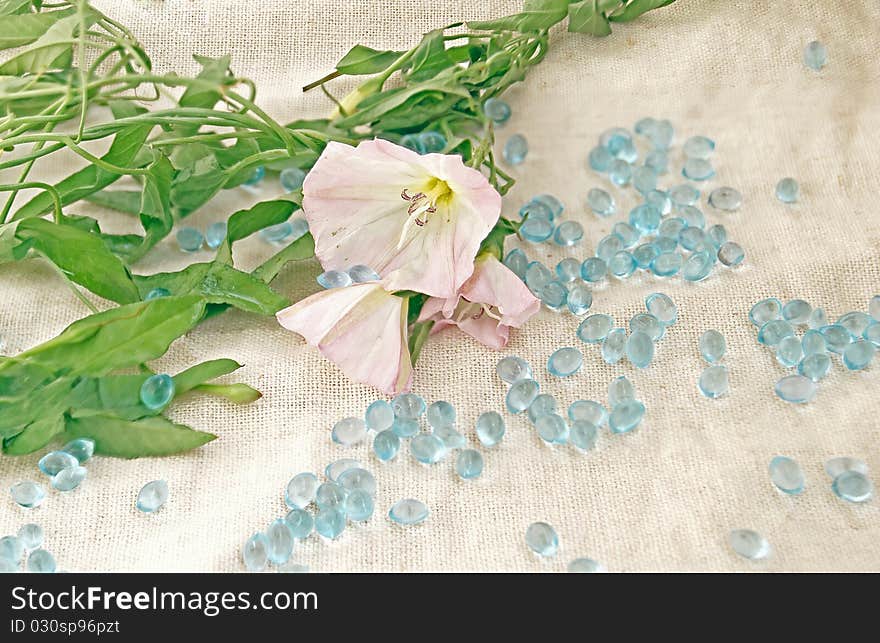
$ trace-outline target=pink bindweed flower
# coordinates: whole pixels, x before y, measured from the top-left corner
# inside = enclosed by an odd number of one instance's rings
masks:
[[[459,155],[419,154],[384,140],[363,141],[356,147],[330,141],[303,184],[303,210],[315,242],[316,255],[325,270],[344,270],[354,264],[368,265],[380,274],[387,291],[409,290],[441,298],[452,298],[473,272],[475,258],[481,243],[498,220],[501,208],[501,197],[480,172],[466,166]]]
[[[519,278],[493,255],[485,254],[477,258],[473,274],[454,297],[444,299],[432,297],[426,301],[420,313],[419,321],[434,320],[432,334],[450,326],[456,326],[482,343],[495,349],[503,348],[508,342],[510,328],[521,326],[540,309],[540,302]]]
[[[407,340],[407,300],[389,293],[376,281],[318,292],[277,313],[276,317],[282,326],[303,336],[308,343],[316,346],[325,357],[337,364],[344,373],[354,380],[369,384],[391,395],[409,389],[412,378],[412,367]]]

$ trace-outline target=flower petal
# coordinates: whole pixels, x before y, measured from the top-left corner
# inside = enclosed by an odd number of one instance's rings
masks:
[[[531,317],[540,310],[540,302],[517,276],[492,255],[486,254],[477,259],[473,276],[461,287],[460,295],[469,301],[481,303],[497,308],[501,314],[501,323],[514,327],[520,327]]]

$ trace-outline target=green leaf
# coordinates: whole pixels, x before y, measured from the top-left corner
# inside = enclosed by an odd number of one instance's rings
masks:
[[[267,227],[284,223],[300,207],[291,201],[279,199],[261,202],[250,208],[238,211],[232,214],[228,220],[227,233],[227,241],[234,242],[243,239],[258,231]]]
[[[609,20],[616,22],[627,22],[635,19],[649,11],[667,6],[676,0],[634,0],[609,15]]]
[[[430,79],[434,77],[443,70],[449,68],[454,64],[447,53],[444,38],[444,30],[438,29],[426,33],[420,43],[415,49],[409,62],[409,69],[406,75],[408,82]]]
[[[151,246],[170,232],[173,226],[173,217],[170,201],[170,194],[174,171],[173,167],[167,157],[157,152],[155,159],[148,167],[148,172],[144,177],[139,216],[143,227],[146,233],[145,249]]]
[[[598,0],[584,0],[580,2],[574,2],[568,6],[569,19],[568,28],[569,32],[588,33],[597,36],[606,36],[611,33],[611,29],[609,21],[599,8]]]
[[[362,75],[379,73],[387,68],[406,52],[392,51],[388,50],[384,51],[377,50],[361,45],[355,45],[336,65],[337,72],[347,75]]]
[[[261,280],[266,283],[271,282],[288,262],[306,259],[314,256],[314,240],[311,234],[307,233],[302,236],[268,259],[251,273],[256,278]]]
[[[44,416],[30,424],[19,434],[3,442],[3,452],[9,455],[21,455],[31,453],[44,447],[59,434],[64,431],[65,425],[64,416],[60,413],[53,416]]]
[[[85,197],[85,200],[96,205],[133,215],[138,215],[140,212],[141,196],[141,191],[129,190],[103,190]]]
[[[347,117],[340,119],[335,123],[337,127],[349,129],[359,125],[369,124],[380,118],[389,111],[404,104],[408,100],[420,94],[428,92],[434,92],[439,96],[450,95],[459,96],[466,99],[470,98],[470,94],[462,87],[436,79],[415,85],[388,90],[367,98],[358,105],[358,111]]]
[[[194,430],[184,425],[175,424],[161,416],[145,418],[138,420],[130,421],[109,416],[96,415],[81,419],[69,418],[66,423],[65,439],[88,437],[95,440],[96,452],[101,455],[130,458],[171,455],[193,449],[215,439],[215,435]]]
[[[500,30],[507,30],[523,32],[544,30],[548,29],[565,18],[569,0],[524,0],[522,12],[494,20],[469,22],[468,27],[472,29],[489,31]]]
[[[183,107],[192,107],[209,109],[214,107],[221,97],[221,87],[229,84],[232,79],[230,68],[231,56],[225,56],[216,58],[194,55],[194,59],[202,66],[202,71],[196,76],[200,81],[216,84],[216,88],[209,88],[192,86],[188,87],[179,100],[179,105]]]
[[[0,23],[0,49],[5,49],[25,46],[35,41],[60,19],[73,14],[73,8],[60,11],[39,13],[25,13],[16,15],[0,14],[6,16]]]
[[[18,222],[13,222],[6,224],[0,224],[0,264],[17,260],[21,257],[15,250],[19,242],[16,236],[16,231]]]
[[[175,390],[176,395],[192,390],[215,378],[231,373],[240,368],[240,364],[230,359],[217,359],[198,364],[174,376]]]
[[[502,217],[480,245],[478,254],[487,253],[494,255],[497,259],[502,260],[504,255],[504,242],[506,237],[517,232],[520,224]]]
[[[70,225],[61,225],[39,218],[32,217],[19,222],[17,233],[19,239],[32,242],[33,247],[62,270],[70,279],[102,297],[118,303],[125,304],[141,300],[140,296],[127,267],[108,248],[100,236],[79,229]]]
[[[33,3],[33,0],[0,0],[0,16],[8,16],[13,14],[17,14],[29,11]]]
[[[16,76],[26,74],[41,74],[51,69],[64,67],[69,64],[72,50],[71,42],[80,24],[80,17],[76,15],[69,15],[55,22],[36,40],[19,51],[0,65],[0,75],[7,75]],[[86,19],[87,26],[92,24],[96,20],[93,12],[87,12]]]
[[[44,385],[39,385],[16,396],[0,398],[0,437],[9,438],[18,434],[29,425],[43,418],[54,417],[62,414],[66,409],[70,393],[77,382],[76,378],[65,377],[55,379]],[[21,373],[21,368],[12,370]]]
[[[411,364],[415,366],[423,346],[429,336],[434,323],[433,321],[429,321],[420,322],[413,325],[409,336],[408,343],[410,354]]]
[[[209,395],[213,395],[225,398],[231,402],[237,404],[247,404],[253,402],[262,397],[261,393],[255,389],[245,384],[239,383],[225,385],[223,384],[203,384],[196,387],[198,391]]]

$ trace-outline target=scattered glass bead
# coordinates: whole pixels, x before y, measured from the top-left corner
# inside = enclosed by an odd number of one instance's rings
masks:
[[[568,377],[578,372],[583,364],[583,355],[577,348],[571,347],[565,347],[556,350],[550,357],[548,361],[547,368],[548,372],[553,375],[559,377]]]
[[[632,248],[639,242],[641,235],[637,229],[628,223],[623,222],[619,222],[614,224],[611,235],[619,238],[622,243],[622,248]],[[616,247],[621,247],[612,243],[611,246]],[[606,251],[606,248],[603,248],[603,255]],[[598,249],[597,245],[597,254],[599,254]]]
[[[648,295],[645,300],[646,309],[650,313],[663,324],[668,326],[674,324],[677,320],[677,308],[672,299],[667,295],[658,292]]]
[[[581,420],[573,422],[570,426],[569,433],[569,441],[577,448],[582,451],[587,451],[593,449],[596,444],[598,436],[598,430],[596,426],[590,422]]]
[[[543,522],[534,522],[526,529],[525,540],[527,545],[532,551],[541,556],[546,557],[552,557],[557,553],[559,545],[558,535],[552,526]]]
[[[333,482],[325,482],[317,487],[315,498],[315,502],[318,508],[322,510],[333,509],[340,509],[344,501],[346,495],[346,491],[340,484]]]
[[[864,331],[874,320],[870,316],[863,312],[859,311],[852,311],[841,316],[836,323],[844,327],[856,338],[861,337]]]
[[[538,293],[550,282],[554,279],[554,275],[548,268],[538,261],[534,261],[528,264],[525,274],[525,282],[528,288],[534,293]]]
[[[19,564],[15,563],[8,559],[4,558],[0,555],[0,574],[7,573],[15,573],[19,571]]]
[[[205,234],[205,242],[209,249],[217,249],[222,244],[226,237],[227,233],[227,224],[225,221],[221,221],[210,224],[207,228]]]
[[[484,466],[483,457],[479,452],[473,449],[465,449],[460,452],[456,459],[455,468],[458,475],[465,480],[470,480],[478,478],[482,473]]]
[[[620,159],[632,165],[638,158],[638,152],[632,140],[624,140],[614,149],[609,148],[609,150],[615,158]]]
[[[419,133],[418,136],[425,153],[439,153],[444,151],[447,145],[447,138],[441,133],[436,131],[430,130]]]
[[[601,564],[594,560],[589,558],[579,558],[570,562],[567,568],[568,573],[605,573],[607,570]]]
[[[425,433],[420,433],[413,437],[410,443],[410,452],[414,459],[424,464],[434,464],[440,461],[446,454],[446,450],[445,446],[441,440],[433,434]]]
[[[596,214],[603,217],[607,217],[615,213],[616,207],[613,197],[606,191],[600,188],[593,188],[589,190],[587,197],[587,202],[592,211]]]
[[[863,333],[863,338],[878,347],[880,347],[880,322],[874,322],[866,327]]]
[[[249,177],[243,182],[243,185],[250,186],[256,185],[262,181],[265,176],[265,166],[257,166],[253,171]]]
[[[608,314],[593,314],[588,316],[578,325],[577,334],[580,340],[586,343],[599,343],[603,341],[613,326],[613,320]]]
[[[294,537],[301,540],[306,538],[310,535],[314,528],[314,520],[309,512],[302,509],[294,508],[286,515],[285,520]]]
[[[744,252],[741,246],[734,242],[729,241],[725,243],[718,249],[717,258],[723,265],[731,267],[741,264],[744,259]]]
[[[598,257],[589,257],[581,265],[581,276],[583,280],[592,283],[598,282],[605,278],[607,271],[607,265],[606,261]]]
[[[814,398],[818,389],[817,384],[808,377],[799,374],[785,376],[777,382],[775,389],[776,395],[785,401],[793,403],[808,403]]]
[[[337,483],[348,492],[356,490],[360,490],[365,492],[372,496],[376,493],[377,486],[375,478],[370,472],[365,469],[358,467],[354,467],[346,470],[339,475],[337,479]]]
[[[672,141],[674,134],[673,126],[668,119],[658,120],[655,127],[647,134],[656,149],[668,149]]]
[[[661,252],[653,261],[651,265],[651,269],[654,274],[661,277],[673,276],[681,270],[683,260],[681,255],[674,252]]]
[[[18,539],[23,547],[28,550],[35,549],[41,546],[44,540],[44,533],[42,528],[36,524],[30,523],[22,526],[19,530],[17,534]],[[3,557],[3,549],[0,545],[0,557]]]
[[[631,332],[639,331],[648,335],[652,341],[657,341],[662,338],[665,333],[665,325],[661,323],[657,317],[650,313],[638,313],[629,320],[629,327]]]
[[[699,389],[704,396],[708,398],[713,399],[723,396],[729,391],[729,373],[726,366],[719,364],[715,364],[705,368],[700,375],[698,382]]]
[[[686,140],[683,146],[683,151],[686,157],[698,159],[707,159],[713,154],[715,147],[715,142],[704,136],[692,136]]]
[[[554,229],[553,223],[548,219],[532,217],[530,215],[522,224],[519,229],[520,236],[527,241],[533,243],[541,243],[547,240],[553,235]]]
[[[525,379],[531,380],[533,376],[532,370],[527,362],[518,356],[508,356],[500,359],[496,366],[496,372],[501,379],[508,384],[512,384]]]
[[[615,364],[620,361],[626,352],[627,338],[627,334],[625,328],[615,328],[608,332],[602,343],[601,350],[601,355],[604,361],[609,364]]]
[[[173,399],[175,392],[175,386],[172,377],[166,374],[157,374],[149,377],[144,381],[140,389],[139,396],[142,404],[151,410],[158,410],[163,408]]]
[[[558,218],[564,210],[564,205],[558,198],[551,194],[545,193],[533,197],[532,202],[545,206],[551,214],[551,220]]]
[[[776,347],[776,359],[784,368],[792,368],[798,365],[803,360],[803,350],[801,340],[796,336],[789,336],[782,339]]]
[[[637,266],[636,261],[632,254],[626,251],[619,251],[608,261],[608,269],[613,275],[619,278],[627,278],[633,274]]]
[[[348,494],[345,499],[344,504],[345,513],[348,519],[357,522],[362,522],[368,520],[372,515],[374,511],[374,502],[371,495],[360,489],[356,489]]]
[[[876,352],[876,348],[874,344],[864,339],[857,339],[847,346],[843,354],[843,364],[850,370],[860,370],[864,369],[870,364]]]
[[[569,431],[569,427],[563,418],[560,415],[553,413],[538,416],[535,422],[535,427],[541,439],[546,442],[552,444],[563,444],[568,441]]]
[[[420,523],[427,519],[429,515],[429,508],[422,502],[415,499],[402,499],[395,503],[391,508],[388,515],[391,520],[402,525],[412,525]]]
[[[657,120],[651,117],[644,117],[637,121],[634,127],[634,131],[638,134],[645,136],[648,136],[652,132],[656,130],[658,124]]]
[[[635,168],[632,173],[632,183],[634,188],[643,195],[656,189],[658,180],[658,172],[652,167],[647,165]]]
[[[413,393],[403,393],[398,395],[393,399],[391,404],[394,415],[397,418],[415,420],[422,416],[426,411],[426,404],[423,398]]]
[[[760,329],[757,338],[759,343],[769,346],[774,347],[785,337],[796,335],[794,329],[790,323],[781,319],[774,319],[763,324]]]
[[[658,254],[669,253],[673,253],[677,250],[678,244],[677,239],[661,236],[657,236],[650,242],[658,249]]]
[[[353,283],[363,283],[377,281],[381,278],[373,269],[368,266],[360,264],[358,264],[349,268],[347,272]]]
[[[791,458],[783,456],[777,456],[772,458],[769,464],[769,472],[772,483],[781,491],[787,494],[794,495],[800,494],[804,491],[805,481],[803,473],[797,462]]]
[[[61,450],[75,457],[78,463],[83,464],[93,456],[95,448],[95,441],[90,438],[77,438],[64,445]]]
[[[810,329],[819,329],[824,326],[828,325],[827,316],[823,308],[814,308],[808,322]]]
[[[613,408],[622,402],[635,399],[635,391],[634,387],[630,381],[626,376],[619,376],[611,381],[608,388],[609,405]]]
[[[640,423],[644,416],[645,410],[645,406],[640,401],[633,399],[624,400],[613,406],[612,410],[609,416],[609,427],[613,433],[625,433],[634,430]]]
[[[687,250],[693,251],[706,242],[706,236],[704,232],[701,228],[697,227],[688,226],[679,234],[679,241],[682,247]]]
[[[528,143],[524,136],[519,134],[515,134],[508,139],[505,144],[503,150],[503,156],[505,161],[510,165],[518,165],[523,163],[528,153]]]
[[[423,146],[422,141],[419,135],[414,133],[403,135],[400,140],[401,145],[419,154],[424,154],[425,150]]]
[[[578,279],[580,275],[580,262],[576,259],[572,257],[568,257],[561,260],[556,266],[556,273],[560,281],[566,283],[570,283]]]
[[[481,413],[476,422],[476,432],[479,440],[485,447],[492,447],[501,442],[505,433],[505,424],[503,419],[500,414],[494,411]],[[523,380],[523,382],[528,382],[531,380]],[[529,404],[532,404],[530,399]]]
[[[202,233],[194,227],[180,227],[176,234],[176,240],[181,250],[185,252],[196,252],[202,247],[204,240]]]
[[[361,442],[366,436],[366,426],[364,420],[353,417],[349,417],[338,421],[333,427],[331,433],[331,437],[334,442],[348,447],[353,446]]]
[[[591,290],[585,284],[575,284],[569,289],[566,303],[571,313],[578,316],[583,315],[591,308],[593,298]]]
[[[724,211],[736,211],[741,207],[742,201],[742,196],[740,192],[734,188],[725,186],[716,188],[711,192],[708,198],[708,203],[716,209]]]
[[[597,402],[590,400],[577,400],[568,407],[568,417],[573,422],[588,422],[598,427],[602,426],[607,422],[608,413],[604,406]]]
[[[49,552],[44,549],[36,549],[30,553],[27,559],[26,566],[27,571],[33,573],[54,573],[57,568],[55,559]]]
[[[282,188],[286,193],[290,193],[300,189],[303,185],[306,176],[306,172],[300,168],[296,167],[290,167],[282,169],[279,176],[280,183]]]
[[[369,405],[365,413],[365,427],[371,431],[380,432],[390,428],[394,421],[394,412],[390,404],[383,400],[377,400]]]
[[[521,280],[525,280],[526,269],[529,263],[528,257],[526,255],[521,249],[515,248],[508,253],[504,260],[503,264],[518,276]]]
[[[630,182],[632,175],[632,168],[630,164],[623,160],[619,159],[613,159],[609,167],[609,178],[611,182],[618,186],[625,186]]]
[[[554,235],[554,240],[557,245],[568,247],[578,244],[583,239],[584,233],[583,227],[578,221],[563,221],[556,229]]]
[[[719,249],[727,240],[728,236],[726,228],[722,224],[717,224],[710,227],[706,232],[706,236],[716,249]]]
[[[456,415],[453,405],[445,401],[436,401],[427,407],[427,418],[429,425],[435,428],[442,426],[452,425],[455,423]]]
[[[680,184],[670,189],[668,193],[673,204],[679,208],[692,205],[699,200],[700,193],[698,189],[688,184]]]
[[[812,306],[804,300],[798,299],[787,301],[782,309],[782,314],[783,318],[793,324],[807,324],[810,318],[812,311]]]
[[[832,487],[833,492],[840,498],[849,502],[858,503],[865,502],[871,499],[873,495],[873,485],[870,479],[864,474],[853,470],[842,473],[833,480]]]
[[[328,508],[319,510],[315,517],[314,524],[314,528],[317,533],[327,539],[332,540],[337,538],[341,535],[345,528],[346,521],[345,514],[337,508]]]
[[[53,476],[51,480],[51,484],[54,489],[64,492],[71,491],[77,488],[85,478],[87,473],[86,468],[78,465],[63,469]]]
[[[711,364],[717,362],[724,356],[726,349],[726,342],[724,336],[717,330],[711,329],[704,332],[699,339],[699,349],[701,354],[706,361]]]
[[[626,128],[618,127],[614,127],[606,130],[601,134],[599,140],[600,144],[614,154],[627,142],[632,142],[632,135]]]
[[[622,237],[615,234],[611,234],[601,239],[597,245],[596,250],[596,256],[597,256],[604,261],[607,262],[618,252],[624,249],[625,244]]]
[[[0,539],[0,560],[8,560],[17,564],[23,555],[26,548],[25,544],[20,537],[12,536],[5,536]]]
[[[289,560],[293,551],[295,540],[291,529],[285,520],[280,518],[273,521],[266,530],[265,535],[267,546],[267,557],[269,561],[276,565],[284,564]]]
[[[831,360],[825,352],[808,355],[802,359],[798,366],[798,373],[808,378],[814,382],[818,382],[827,375],[831,367]]]
[[[753,324],[760,328],[766,323],[772,320],[781,319],[782,304],[780,300],[776,298],[767,298],[756,303],[751,309],[749,313],[749,318]]]
[[[686,178],[697,181],[704,181],[710,179],[715,175],[715,171],[710,162],[706,159],[694,158],[688,158],[685,163],[682,170],[682,175]]]
[[[598,172],[607,172],[609,169],[614,159],[607,149],[598,145],[590,151],[588,157],[589,166],[594,170]]]
[[[245,566],[249,571],[254,572],[264,571],[268,563],[268,541],[265,535],[261,533],[257,533],[250,537],[246,542],[242,550],[242,555]]]
[[[660,225],[661,221],[661,214],[659,210],[653,206],[648,204],[640,204],[632,209],[629,214],[629,223],[644,234],[648,234],[656,232]]]
[[[373,443],[373,450],[377,457],[382,461],[388,461],[394,458],[399,451],[400,445],[400,440],[397,434],[392,430],[383,430],[376,434]]]
[[[556,400],[552,395],[546,394],[539,394],[529,407],[527,412],[530,420],[533,424],[541,415],[557,412],[558,405]]]
[[[827,61],[827,49],[820,41],[811,41],[806,47],[804,51],[804,64],[811,69],[815,71],[821,70],[825,65]]]
[[[31,481],[25,481],[14,484],[10,489],[12,498],[15,503],[26,508],[34,508],[40,505],[44,500],[46,496],[45,489],[40,485]]]
[[[668,215],[672,209],[672,201],[667,192],[660,190],[652,190],[645,195],[645,202],[655,208],[664,216]]]
[[[332,462],[325,467],[324,473],[326,478],[331,481],[336,482],[341,475],[346,471],[353,468],[362,468],[361,463],[357,460],[349,458],[342,458]],[[314,499],[314,493],[312,493],[310,501]],[[304,475],[313,475],[311,474],[301,474]]]
[[[771,549],[769,544],[764,537],[752,530],[742,529],[738,529],[730,532],[729,537],[729,542],[733,550],[742,557],[752,560],[757,560],[765,558],[770,554]]]
[[[317,278],[317,282],[322,288],[331,289],[350,286],[353,282],[351,277],[347,272],[338,270],[331,270],[321,273]]]
[[[635,248],[632,253],[633,258],[635,261],[638,268],[643,269],[648,269],[654,260],[660,253],[660,251],[654,243],[644,243]]]
[[[829,459],[824,466],[826,473],[833,479],[837,478],[838,476],[847,471],[856,471],[864,475],[868,475],[868,466],[864,461],[850,457],[844,456]]]
[[[166,297],[171,295],[170,291],[164,288],[159,287],[151,290],[144,296],[144,300],[147,301],[163,297]]]
[[[838,324],[833,324],[824,326],[819,329],[825,340],[827,348],[833,353],[843,354],[846,349],[852,341],[852,335],[846,328]]]
[[[775,192],[778,199],[785,203],[795,203],[798,199],[799,187],[797,181],[791,177],[781,179],[777,184]]]
[[[808,329],[804,334],[801,341],[803,355],[807,356],[820,353],[827,353],[827,345],[824,337],[819,331],[812,329]]]
[[[490,97],[483,103],[483,111],[485,115],[497,125],[503,124],[511,117],[511,109],[508,103],[500,98]]]
[[[65,451],[52,451],[41,458],[38,462],[38,467],[42,473],[50,477],[55,475],[64,469],[77,466],[79,462],[76,457]]]
[[[451,425],[443,426],[434,429],[434,433],[443,443],[447,450],[461,449],[465,447],[467,442],[465,437]]]
[[[568,293],[566,287],[560,281],[551,281],[543,287],[540,293],[540,299],[547,307],[557,311],[566,304]]]
[[[714,264],[714,256],[706,251],[696,251],[683,264],[681,270],[682,277],[689,281],[700,281],[708,276]]]
[[[285,222],[264,228],[259,233],[261,238],[265,241],[274,244],[279,245],[292,235],[293,227],[291,222]]]
[[[649,365],[653,358],[655,350],[654,343],[649,335],[640,331],[635,331],[630,334],[627,340],[626,347],[626,353],[629,360],[632,364],[638,368],[645,368]]]

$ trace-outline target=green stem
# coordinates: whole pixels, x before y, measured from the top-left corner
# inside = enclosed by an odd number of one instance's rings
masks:
[[[56,223],[61,223],[63,218],[61,197],[59,192],[53,185],[46,183],[34,181],[11,184],[0,184],[0,192],[10,191],[11,192],[16,192],[22,189],[26,189],[30,188],[41,189],[48,192],[53,201],[53,208],[54,219]]]

